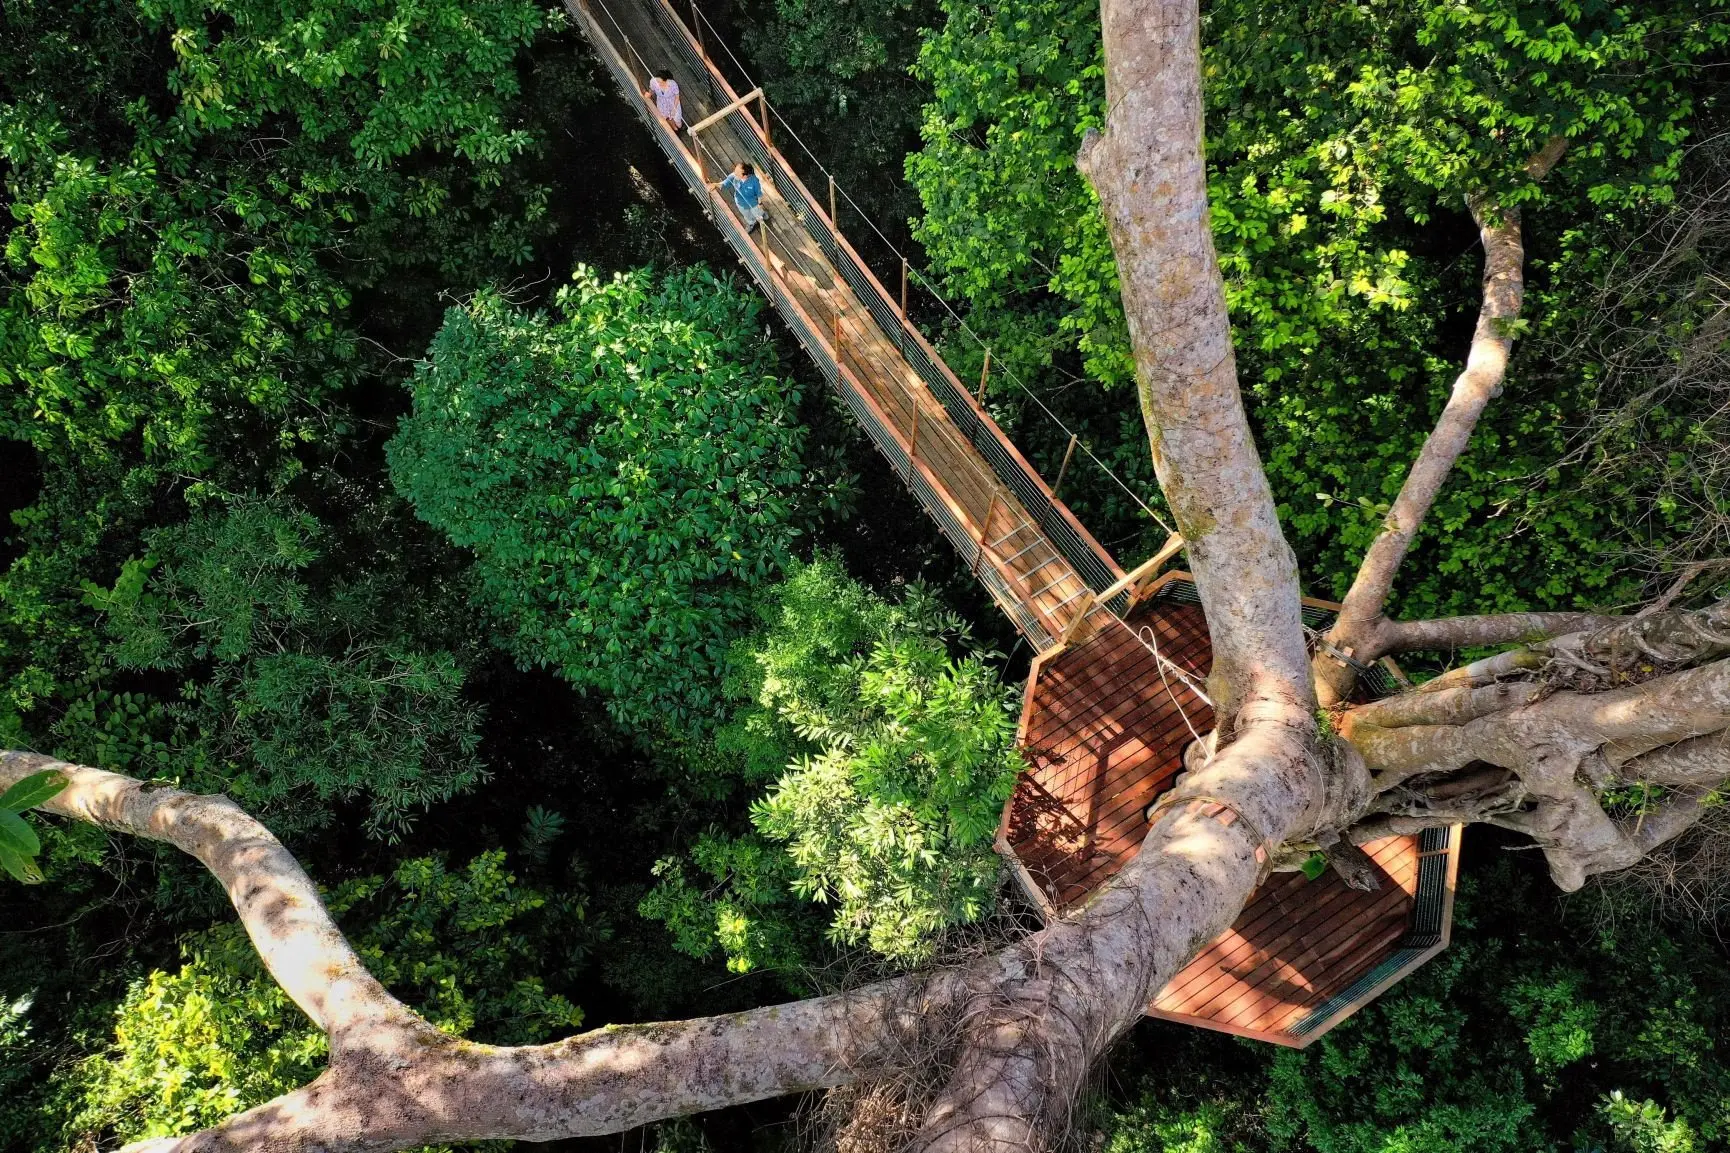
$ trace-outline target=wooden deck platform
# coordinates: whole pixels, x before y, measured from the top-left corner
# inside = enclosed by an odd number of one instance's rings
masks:
[[[997,844],[1024,889],[1048,919],[1075,912],[1138,852],[1148,829],[1147,810],[1182,771],[1184,747],[1213,728],[1212,712],[1202,695],[1211,655],[1206,623],[1185,573],[1169,573],[1125,620],[1102,616],[1087,640],[1037,657],[1025,694],[1019,736],[1029,766],[1005,808]],[[1457,834],[1441,829],[1420,837],[1395,837],[1363,846],[1381,871],[1381,888],[1370,894],[1348,888],[1331,870],[1312,881],[1299,874],[1276,874],[1257,890],[1231,929],[1194,959],[1156,998],[1149,1015],[1292,1046],[1307,1045],[1446,945],[1457,856]],[[1311,600],[1305,612],[1325,613],[1335,606]]]

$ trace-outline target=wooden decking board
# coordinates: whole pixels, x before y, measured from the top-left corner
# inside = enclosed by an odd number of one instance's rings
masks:
[[[1256,945],[1252,953],[1235,964],[1215,961],[1218,970],[1210,983],[1200,987],[1185,984],[1167,1000],[1166,990],[1155,1000],[1163,1008],[1176,1009],[1181,998],[1182,1013],[1196,1016],[1211,1016],[1221,1007],[1251,995],[1268,994],[1271,986],[1281,985],[1280,1001],[1303,1009],[1320,1003],[1334,990],[1351,984],[1346,974],[1363,970],[1388,943],[1403,935],[1409,923],[1410,908],[1367,908],[1336,905],[1327,921],[1301,926],[1301,937],[1287,933]],[[1300,994],[1293,992],[1285,972],[1287,968],[1312,985]]]
[[[1048,776],[1046,787],[1057,793],[1059,784],[1068,784],[1066,778],[1091,771],[1090,760],[1095,759],[1103,749],[1114,747],[1128,739],[1139,739],[1150,746],[1158,739],[1166,739],[1181,729],[1187,732],[1181,712],[1168,702],[1153,701],[1142,704],[1126,715],[1112,716],[1101,723],[1063,737],[1054,743],[1035,747],[1046,763]],[[1171,750],[1169,756],[1178,757],[1178,750]]]
[[[1043,661],[1029,689],[1021,729],[1032,765],[1028,773],[1081,823],[1060,831],[1053,815],[1017,821],[1013,803],[1006,809],[1005,844],[1056,911],[1084,903],[1139,851],[1147,830],[1146,810],[1182,771],[1181,751],[1191,738],[1185,718],[1203,733],[1212,726],[1211,709],[1182,679],[1169,672],[1134,629],[1151,628],[1160,657],[1200,680],[1209,672],[1207,633],[1198,605],[1157,601],[1139,608],[1126,623],[1104,625],[1084,643]],[[1159,1015],[1289,1044],[1307,1043],[1317,1031],[1291,1037],[1289,1030],[1372,968],[1407,935],[1416,901],[1418,866],[1416,838],[1393,838],[1368,848],[1382,871],[1382,889],[1369,895],[1350,889],[1331,873],[1311,883],[1277,875],[1250,898],[1230,937],[1208,946],[1148,1008]]]
[[[1371,895],[1352,890],[1331,875],[1326,893],[1302,903],[1304,919],[1294,921],[1290,899],[1300,891],[1297,883],[1278,876],[1257,894],[1233,929],[1236,938],[1223,950],[1211,945],[1164,989],[1156,1003],[1168,1011],[1204,1016],[1235,995],[1260,987],[1277,974],[1261,971],[1269,958],[1292,959],[1306,948],[1329,976],[1310,1003],[1319,1003],[1331,990],[1351,984],[1330,971],[1358,966],[1340,966],[1341,959],[1363,950],[1365,936],[1376,938],[1367,948],[1377,952],[1385,945],[1383,928],[1390,919],[1398,922],[1393,935],[1397,938],[1409,923],[1414,896],[1397,882]],[[1397,838],[1411,841],[1408,854],[1415,859],[1415,838]]]
[[[1265,899],[1245,911],[1253,920],[1237,922],[1226,936],[1208,947],[1163,989],[1158,1000],[1181,998],[1185,1012],[1201,1012],[1221,995],[1253,984],[1254,971],[1270,957],[1278,957],[1289,942],[1292,926],[1282,911]],[[1343,908],[1347,918],[1358,912],[1344,896],[1328,892],[1314,904],[1311,919],[1301,927],[1305,935],[1326,933],[1332,929]]]

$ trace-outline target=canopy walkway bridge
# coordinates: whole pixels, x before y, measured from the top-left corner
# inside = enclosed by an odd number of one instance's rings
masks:
[[[1137,851],[1148,826],[1148,808],[1176,779],[1185,746],[1213,725],[1204,687],[1210,656],[1207,628],[1187,574],[1161,571],[1183,547],[1176,534],[1150,559],[1127,573],[1076,518],[983,408],[989,349],[977,391],[964,385],[908,315],[909,280],[924,282],[901,257],[898,293],[891,293],[837,227],[837,185],[829,176],[825,198],[813,194],[774,142],[777,122],[765,96],[732,60],[748,91],[734,88],[712,53],[729,50],[695,3],[675,9],[669,0],[563,0],[568,11],[672,165],[859,423],[1035,652],[1018,735],[1028,766],[1005,810],[996,845],[1029,898],[1049,919],[1079,910]],[[1203,951],[1150,1005],[1149,1014],[1293,1046],[1310,1042],[1446,945],[1459,832],[1444,830],[1365,846],[1383,874],[1377,892],[1352,891],[1333,875],[1278,874],[1258,890],[1231,931]],[[748,233],[730,201],[709,187],[741,160],[752,163],[764,185],[765,226]],[[671,73],[680,86],[687,126],[681,133],[657,114],[647,94],[651,73]],[[1305,601],[1311,626],[1323,624],[1337,605]]]

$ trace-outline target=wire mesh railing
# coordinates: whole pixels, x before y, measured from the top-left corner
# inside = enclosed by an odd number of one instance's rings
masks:
[[[778,140],[791,141],[829,182],[831,198],[848,207],[866,227],[884,252],[898,261],[905,283],[921,290],[937,306],[954,331],[972,342],[974,350],[989,355],[990,345],[966,321],[912,259],[879,226],[873,216],[857,203],[790,122],[765,100],[766,114],[775,122]],[[1035,404],[1043,417],[1070,439],[1072,449],[1079,448],[1083,457],[1115,485],[1144,513],[1170,531],[1170,526],[1146,500],[1087,444],[1036,392],[1011,369],[999,365],[998,374]],[[719,47],[747,88],[757,88],[757,82],[695,0],[688,0],[690,18],[677,17],[709,43]],[[839,222],[831,212],[831,221],[839,231]]]
[[[922,460],[967,454],[957,429],[931,412],[920,422],[921,390],[911,387],[905,362],[890,364],[846,339],[839,305],[828,330],[789,292],[775,271],[766,228],[758,245],[706,185],[707,166],[720,167],[719,158],[705,154],[700,138],[690,148],[656,124],[657,116],[646,100],[634,103],[661,148],[710,213],[725,238],[856,419],[1012,621],[1038,650],[1051,646],[1061,629],[1017,588],[1015,576],[986,545],[983,535],[956,515],[959,494],[946,490]],[[615,49],[599,53],[623,90],[641,90],[655,71],[639,53],[626,26],[646,13],[666,12],[658,5],[634,5],[622,14],[613,12],[605,0],[578,1],[567,6]],[[760,137],[760,125],[737,107],[716,122],[729,128],[728,138],[765,172],[777,189],[793,194],[788,200],[806,225],[823,221],[783,158]],[[682,49],[683,72],[714,77],[685,38],[685,29],[661,27],[658,46]],[[808,233],[834,269],[848,265],[848,256],[830,228],[815,228]],[[885,411],[859,383],[859,373],[868,373],[880,391],[887,384],[898,412]],[[709,100],[731,106],[738,99],[722,78]],[[992,508],[961,507],[962,514],[990,522]]]
[[[794,141],[829,183],[832,202],[845,201],[901,261],[907,284],[921,286],[955,321],[958,330],[984,346],[922,274],[882,234],[809,149],[797,131],[765,101],[759,103],[765,117],[763,124],[741,111],[728,118],[751,162],[769,175],[772,183],[798,214],[829,261],[876,322],[881,331],[895,342],[906,362],[1007,487],[1090,587],[1101,590],[1122,575],[1112,557],[1072,515],[981,406],[981,400],[963,387],[906,312],[842,234],[786,158],[768,139],[771,120],[780,139]],[[689,4],[689,15],[665,0],[646,0],[644,7],[651,10],[687,65],[703,74],[718,100],[735,99],[735,89],[720,72],[713,52],[721,50],[745,86],[756,87],[748,71],[698,5]],[[1157,520],[1159,515],[1083,444],[1081,453],[1106,471],[1140,507]],[[1002,375],[1024,391],[1027,387],[1006,370]],[[1047,417],[1056,419],[1047,406],[1033,397]]]

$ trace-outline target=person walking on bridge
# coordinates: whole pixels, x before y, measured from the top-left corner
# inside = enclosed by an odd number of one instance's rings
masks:
[[[670,71],[661,71],[654,74],[649,81],[649,89],[645,94],[654,104],[658,113],[676,133],[684,126],[680,87]]]
[[[747,235],[755,228],[765,223],[766,213],[761,205],[762,185],[751,164],[739,161],[731,174],[721,181],[711,185],[712,188],[733,193],[735,205],[746,228]]]

